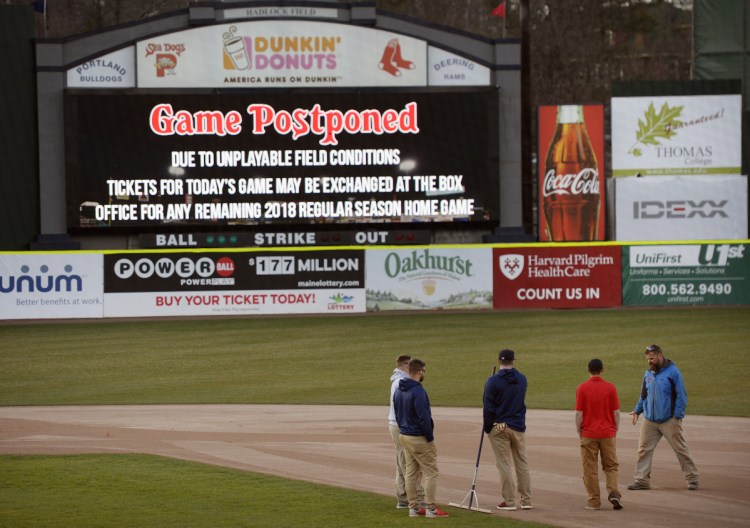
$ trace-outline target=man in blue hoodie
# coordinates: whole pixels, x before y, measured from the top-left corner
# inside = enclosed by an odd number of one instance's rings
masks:
[[[399,385],[400,380],[408,378],[408,365],[411,359],[409,355],[401,355],[396,358],[396,365],[390,378],[391,384],[390,390],[389,431],[393,440],[396,452],[396,480],[395,478],[396,495],[398,500],[396,508],[401,509],[405,509],[409,507],[406,493],[405,484],[406,463],[405,458],[404,449],[399,440],[400,432],[396,418],[394,406],[394,397]],[[417,478],[418,485],[417,492],[417,499],[420,504],[424,504],[424,493],[421,483],[421,473],[418,473]]]
[[[683,435],[682,425],[687,403],[687,394],[681,373],[671,360],[665,358],[660,346],[655,344],[647,347],[645,352],[648,364],[643,380],[640,397],[631,415],[634,426],[640,414],[644,414],[639,439],[638,459],[635,471],[635,482],[628,486],[628,490],[650,490],[650,477],[653,454],[658,443],[663,436],[675,452],[690,490],[699,489],[699,475]]]
[[[414,517],[423,516],[435,518],[448,517],[448,514],[436,507],[435,498],[439,473],[437,465],[437,453],[434,441],[434,424],[432,419],[429,398],[421,383],[426,371],[424,362],[413,357],[408,364],[408,377],[399,381],[398,389],[394,396],[394,410],[400,433],[399,440],[404,449],[406,465],[405,485],[409,506],[409,516]],[[420,507],[417,495],[418,475],[421,470],[424,481],[424,508]]]
[[[532,509],[529,471],[526,453],[525,432],[525,417],[526,413],[525,398],[527,387],[527,378],[514,367],[515,355],[513,350],[504,349],[500,351],[498,359],[500,367],[499,371],[488,379],[485,385],[483,401],[483,412],[484,430],[488,435],[492,446],[500,476],[503,500],[496,508],[503,510],[516,510],[515,499],[516,491],[510,466],[511,456],[515,467],[518,489],[520,496],[522,509]]]

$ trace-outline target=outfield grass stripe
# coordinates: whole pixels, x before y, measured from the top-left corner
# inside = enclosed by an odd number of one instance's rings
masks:
[[[603,359],[608,377],[617,386],[624,410],[635,403],[645,365],[643,350],[647,344],[658,342],[683,371],[689,392],[689,414],[750,416],[746,379],[750,373],[750,307],[692,308],[450,313],[403,313],[334,317],[295,316],[256,318],[23,324],[1,325],[0,405],[143,404],[197,403],[382,404],[394,358],[404,352],[424,359],[429,365],[428,385],[433,406],[480,406],[483,384],[500,348],[514,348],[518,355],[517,367],[529,377],[528,406],[540,409],[572,409],[575,390],[591,357]],[[724,369],[706,368],[707,356],[713,365],[730,365],[733,376],[724,376]]]

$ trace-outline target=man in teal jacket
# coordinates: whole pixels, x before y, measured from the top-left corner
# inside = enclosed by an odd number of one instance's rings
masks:
[[[671,360],[665,358],[659,345],[650,345],[645,352],[648,363],[648,369],[644,375],[640,398],[631,414],[634,426],[640,414],[644,414],[639,439],[638,459],[635,471],[635,482],[628,486],[628,490],[641,490],[650,489],[650,477],[653,453],[662,436],[666,438],[677,457],[690,490],[699,489],[699,475],[683,435],[682,425],[687,403],[687,394],[681,373]]]

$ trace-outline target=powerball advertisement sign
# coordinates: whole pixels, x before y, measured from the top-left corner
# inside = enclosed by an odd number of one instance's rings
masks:
[[[270,314],[331,313],[365,312],[364,267],[364,250],[295,252],[287,251],[173,253],[134,253],[105,255],[104,272],[105,317]]]
[[[493,249],[494,308],[594,308],[619,306],[621,302],[621,251],[619,247],[604,246],[600,247],[527,247],[497,248]]]

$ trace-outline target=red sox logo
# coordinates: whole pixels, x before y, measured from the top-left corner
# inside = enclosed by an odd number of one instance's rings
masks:
[[[416,67],[412,61],[406,60],[402,57],[401,47],[398,39],[391,39],[386,46],[378,66],[383,70],[395,77],[400,77],[402,74],[401,69],[414,70]]]

